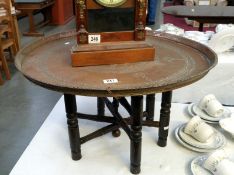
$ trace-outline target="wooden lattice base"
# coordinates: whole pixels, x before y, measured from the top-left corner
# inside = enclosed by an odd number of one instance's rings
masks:
[[[134,174],[140,173],[141,155],[141,146],[142,134],[141,132],[142,126],[155,127],[159,128],[159,134],[158,145],[163,147],[166,146],[167,141],[171,102],[172,92],[168,91],[162,93],[162,100],[160,114],[160,121],[154,121],[154,114],[155,94],[147,95],[146,100],[146,110],[147,111],[143,112],[143,96],[131,96],[131,104],[129,104],[125,97],[118,98],[113,98],[112,103],[107,97],[98,97],[97,104],[97,115],[93,115],[78,113],[77,112],[76,102],[75,95],[71,95],[67,94],[64,95],[69,135],[72,157],[73,160],[79,160],[81,157],[81,150],[80,148],[82,144],[90,140],[111,132],[114,137],[120,136],[120,132],[119,128],[121,128],[125,131],[129,138],[131,142],[130,151],[131,152],[130,157],[131,162],[130,171]],[[77,118],[91,120],[98,122],[103,122],[110,124],[96,131],[80,138],[78,121]],[[121,115],[118,111],[119,103],[129,112],[130,117],[124,118]],[[105,105],[113,115],[113,117],[104,115],[105,111]]]

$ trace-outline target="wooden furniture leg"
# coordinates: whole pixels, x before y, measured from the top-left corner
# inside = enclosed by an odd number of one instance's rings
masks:
[[[113,102],[112,102],[115,112],[118,113],[119,103],[119,101],[115,98],[113,98]],[[121,135],[121,131],[118,129],[112,131],[112,136],[117,137],[119,137]]]
[[[4,83],[3,79],[2,78],[1,69],[0,72],[0,85],[3,85]]]
[[[104,116],[105,112],[105,105],[104,101],[101,97],[97,97],[97,109],[98,111],[97,112],[98,116]]]
[[[41,36],[45,35],[42,33],[40,33],[36,31],[36,27],[34,22],[33,13],[34,10],[28,9],[30,10],[25,10],[26,14],[27,13],[29,20],[29,30],[28,32],[24,32],[23,35],[26,36]]]
[[[200,22],[199,25],[198,31],[201,31],[202,33],[203,29],[204,24]]]
[[[6,79],[9,80],[11,79],[11,76],[7,62],[5,57],[3,49],[2,51],[1,49],[0,58],[2,62],[2,66],[6,76]]]
[[[159,134],[158,145],[162,147],[165,147],[167,144],[167,139],[169,126],[170,116],[171,101],[172,97],[172,91],[166,91],[168,92],[163,92],[162,95],[161,108],[160,113],[159,130]]]
[[[142,135],[142,126],[143,108],[143,96],[132,96],[131,98],[132,114],[133,112],[132,117],[131,134],[130,154],[131,163],[130,168],[131,173],[136,174],[140,173],[141,169],[140,170],[141,162],[141,153]]]
[[[152,121],[154,120],[154,116],[155,102],[155,94],[150,94],[146,96],[146,111],[147,115],[146,116],[146,120]]]
[[[16,15],[13,15],[13,24],[15,35],[14,39],[15,41],[16,48],[17,50],[16,51],[18,52],[20,48],[21,43],[20,42],[20,36],[19,32],[18,23]]]
[[[68,129],[70,143],[72,158],[73,160],[77,160],[81,159],[81,144],[79,130],[78,122],[77,117],[77,111],[76,100],[75,95],[65,94],[64,93],[65,108],[66,110]]]

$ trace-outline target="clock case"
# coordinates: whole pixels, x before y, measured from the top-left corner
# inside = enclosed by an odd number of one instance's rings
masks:
[[[87,31],[92,31],[92,29],[88,29],[88,24],[89,20],[88,15],[89,10],[103,10],[107,8],[99,4],[94,0],[76,0],[76,9],[77,31],[77,45],[73,46],[72,51],[71,57],[72,62],[72,66],[88,66],[92,65],[115,64],[119,64],[136,62],[143,61],[150,61],[154,60],[155,52],[155,48],[150,45],[145,41],[146,31],[145,32],[146,14],[147,0],[128,0],[120,6],[116,7],[110,7],[120,9],[125,8],[134,8],[134,16],[133,20],[134,26],[133,30],[120,31],[102,31],[94,33]],[[90,44],[88,39],[89,35],[100,35],[101,42],[97,44]]]

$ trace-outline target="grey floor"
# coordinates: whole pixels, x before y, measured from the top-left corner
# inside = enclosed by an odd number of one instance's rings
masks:
[[[11,81],[5,81],[4,85],[0,87],[0,175],[5,175],[9,174],[11,170],[14,166],[19,158],[38,130],[62,94],[44,89],[31,83],[23,77],[21,73],[17,71],[14,65],[10,63],[10,66],[12,77]],[[48,26],[38,30],[48,35],[75,28],[75,20],[74,19],[65,25],[61,26]],[[37,39],[36,37],[25,37],[21,36],[21,41],[22,47],[29,44]],[[20,31],[26,31],[28,27],[28,23],[27,18],[22,18],[24,19],[19,20],[19,27]],[[159,11],[157,10],[156,25],[150,27],[157,29],[162,20],[162,16]],[[38,21],[42,18],[40,14],[35,17]],[[161,7],[160,1],[158,1],[158,9]]]

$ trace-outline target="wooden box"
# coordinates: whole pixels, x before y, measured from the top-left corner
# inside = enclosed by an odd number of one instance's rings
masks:
[[[117,42],[106,42],[99,44],[83,44],[78,46],[74,46],[72,50],[71,58],[72,62],[72,66],[85,66],[98,65],[119,64],[130,63],[144,61],[152,61],[154,60],[155,52],[155,48],[149,45],[144,41],[126,41],[121,43]]]

